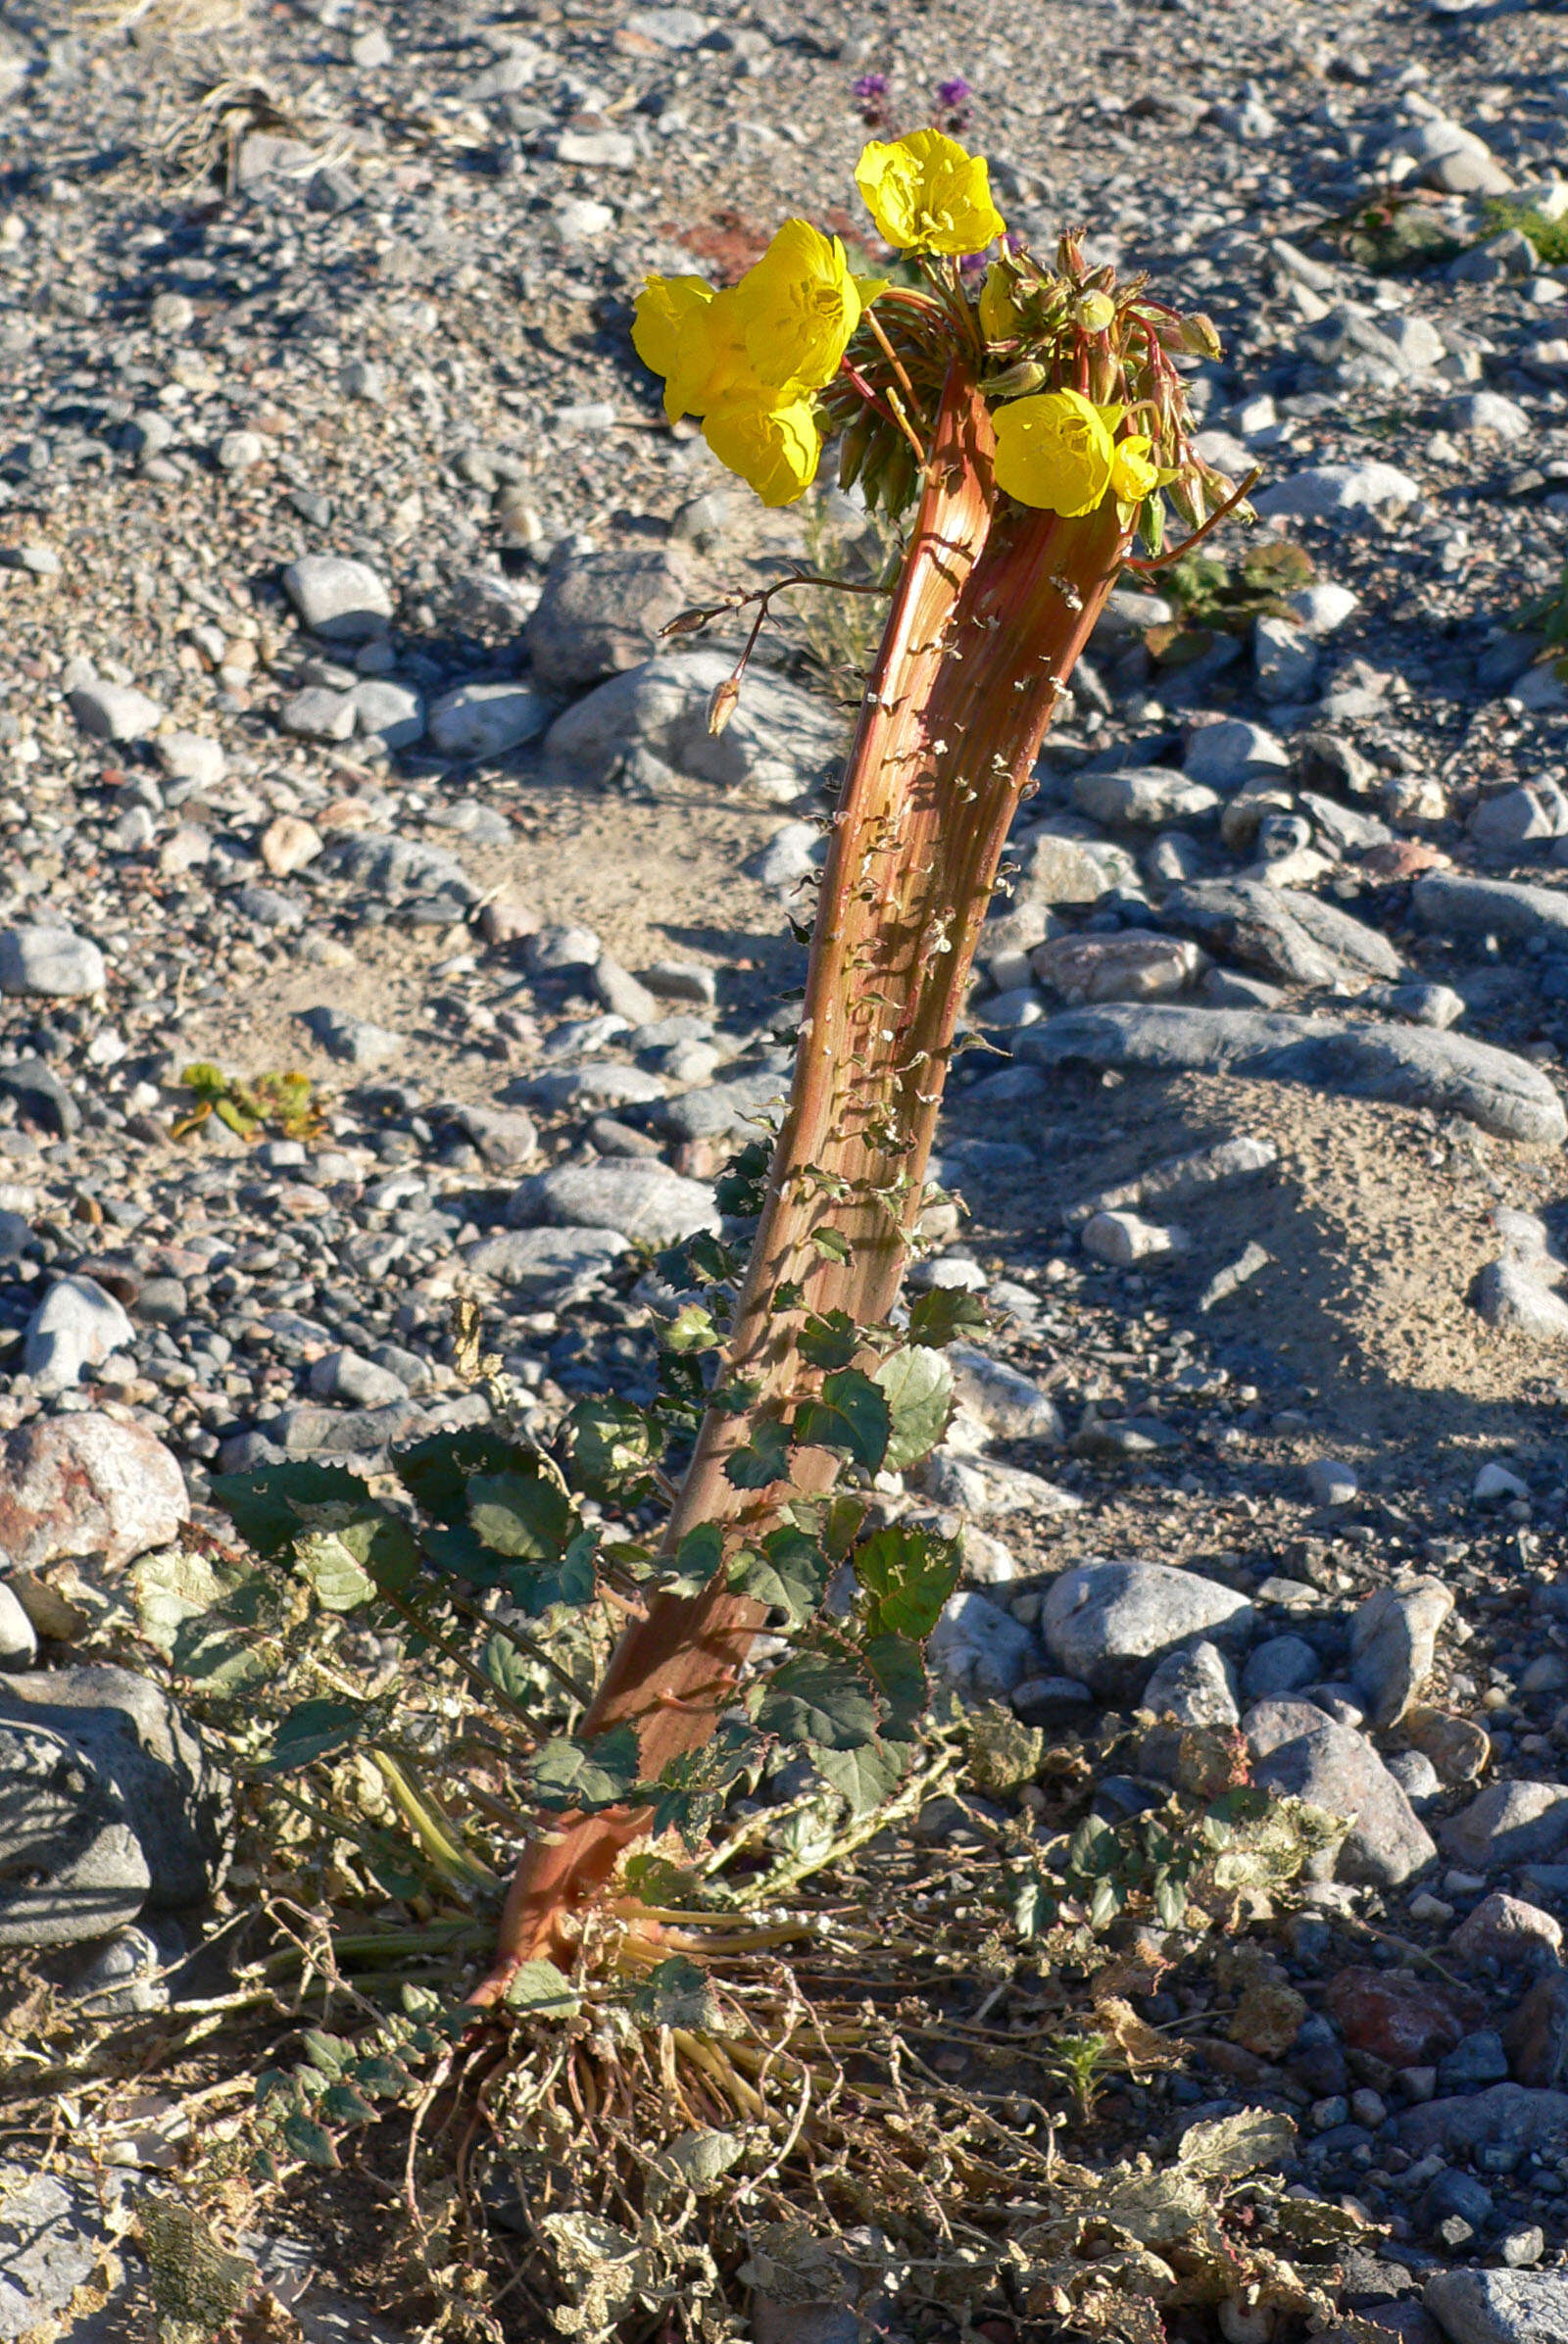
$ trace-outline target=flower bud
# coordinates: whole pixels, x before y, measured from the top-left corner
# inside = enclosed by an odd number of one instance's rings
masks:
[[[707,727],[710,735],[715,737],[723,733],[732,717],[740,698],[740,684],[732,674],[716,687],[710,699],[707,711]]]
[[[1203,313],[1194,313],[1181,319],[1183,348],[1193,355],[1215,361],[1221,356],[1222,346],[1219,334],[1212,320]]]
[[[1050,379],[1049,369],[1038,361],[1020,361],[998,374],[986,378],[983,386],[988,395],[1005,398],[1027,394],[1042,389]]]
[[[1098,335],[1105,331],[1113,321],[1116,312],[1116,304],[1107,292],[1097,290],[1088,290],[1079,295],[1073,310],[1074,322],[1085,332]]]

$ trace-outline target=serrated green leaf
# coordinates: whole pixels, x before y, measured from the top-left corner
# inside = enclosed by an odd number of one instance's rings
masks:
[[[564,1974],[552,1962],[542,1959],[524,1961],[514,1974],[505,1990],[507,2007],[540,2018],[566,2020],[577,2017],[581,2008],[581,2000]]]
[[[674,1557],[661,1583],[665,1590],[678,1596],[689,1597],[702,1593],[715,1577],[723,1562],[723,1529],[719,1523],[705,1523],[697,1526],[680,1539]]]
[[[887,1454],[892,1420],[888,1398],[879,1382],[852,1367],[825,1376],[819,1397],[801,1402],[795,1416],[795,1437],[800,1445],[825,1448],[842,1454],[871,1473],[879,1469]]]
[[[481,1651],[479,1665],[485,1677],[512,1700],[523,1705],[536,1690],[535,1673],[527,1658],[508,1636],[498,1632],[489,1637]]]
[[[140,1557],[128,1569],[128,1584],[142,1636],[168,1658],[172,1657],[180,1632],[193,1625],[207,1626],[211,1613],[221,1611],[226,1617],[241,1588],[250,1590],[252,1610],[275,1610],[279,1601],[275,1582],[245,1564],[175,1547]]]
[[[480,1543],[498,1553],[531,1563],[557,1559],[577,1526],[569,1498],[554,1480],[541,1474],[513,1471],[473,1476],[467,1488],[467,1520]]]
[[[767,1488],[789,1477],[790,1437],[788,1428],[778,1418],[763,1418],[755,1425],[750,1441],[735,1449],[725,1460],[724,1474],[734,1488],[747,1489]]]
[[[848,1240],[838,1230],[825,1226],[808,1232],[808,1241],[820,1256],[847,1266],[853,1258],[852,1248]]]
[[[529,1768],[532,1792],[540,1804],[555,1810],[577,1808],[589,1812],[625,1802],[638,1784],[640,1764],[638,1739],[634,1727],[625,1723],[582,1741],[566,1735],[557,1736],[544,1743]]]
[[[713,2034],[722,2031],[722,2014],[710,1976],[689,1957],[675,1955],[656,1965],[631,1997],[631,2013],[643,2026],[678,2027],[702,2034]]]
[[[977,1295],[965,1288],[935,1287],[918,1295],[908,1309],[908,1338],[913,1345],[942,1348],[962,1337],[983,1333],[988,1323],[986,1309]]]
[[[303,2051],[310,2066],[330,2080],[338,2078],[345,2074],[354,2056],[352,2044],[344,2038],[330,2035],[319,2029],[311,2028],[305,2031],[301,2039]]]
[[[821,1778],[847,1800],[854,1820],[873,1812],[891,1797],[906,1771],[909,1753],[906,1745],[873,1742],[849,1750],[834,1750],[819,1745],[810,1752]]]
[[[312,1588],[322,1608],[335,1613],[348,1613],[389,1589],[399,1593],[416,1579],[419,1553],[406,1523],[376,1508],[338,1528],[311,1530],[296,1540],[295,1569]]]
[[[573,1486],[600,1502],[615,1500],[630,1506],[641,1502],[655,1488],[649,1471],[662,1452],[663,1435],[653,1415],[629,1401],[598,1396],[578,1401],[569,1415]]]
[[[416,2079],[411,2070],[393,2054],[385,2052],[371,2052],[355,2060],[349,2072],[350,2077],[360,2089],[373,2098],[398,2099],[414,2088]]]
[[[765,1199],[765,1180],[772,1152],[771,1144],[756,1140],[748,1143],[719,1174],[714,1187],[715,1203],[721,1214],[742,1219],[754,1218],[763,1210]]]
[[[1054,1923],[1058,1916],[1059,1905],[1045,1880],[1037,1874],[1030,1874],[1017,1883],[1012,1900],[1012,1915],[1014,1926],[1020,1937],[1027,1941],[1041,1934]]]
[[[797,1345],[802,1356],[808,1364],[819,1369],[832,1370],[848,1366],[860,1346],[860,1338],[847,1311],[835,1309],[823,1315],[812,1315],[806,1320],[797,1337]]]
[[[758,1548],[745,1548],[731,1565],[730,1586],[757,1601],[785,1612],[788,1627],[794,1630],[815,1615],[825,1590],[830,1565],[813,1538],[789,1526],[770,1534]]]
[[[695,1303],[684,1306],[662,1330],[661,1340],[668,1350],[679,1355],[700,1353],[719,1347],[720,1338],[710,1314],[705,1306]]]
[[[759,1738],[748,1722],[731,1716],[722,1721],[716,1734],[707,1743],[668,1762],[655,1784],[643,1786],[645,1795],[651,1795],[653,1834],[676,1831],[689,1850],[694,1851],[706,1837],[728,1792],[757,1763],[761,1752]]]
[[[788,1746],[814,1744],[833,1751],[862,1747],[876,1739],[877,1714],[868,1681],[851,1662],[826,1654],[806,1651],[789,1660],[764,1682],[757,1698],[757,1723],[761,1733],[773,1734]]]
[[[350,2080],[346,2078],[332,2084],[319,2102],[318,2113],[322,2122],[341,2128],[360,2128],[377,2122],[377,2111]]]
[[[273,1654],[253,1644],[233,1629],[216,1621],[194,1618],[184,1621],[175,1634],[170,1655],[171,1667],[214,1699],[226,1700],[259,1686],[276,1674],[279,1665]]]
[[[383,1723],[380,1711],[371,1704],[345,1700],[317,1699],[300,1704],[288,1712],[275,1731],[272,1746],[263,1764],[271,1772],[288,1772],[344,1753],[380,1732]]]
[[[1070,1872],[1091,1878],[1102,1876],[1114,1868],[1120,1857],[1120,1847],[1114,1828],[1102,1816],[1092,1813],[1083,1819],[1075,1830],[1069,1842],[1067,1861]]]
[[[868,1597],[868,1632],[873,1636],[888,1633],[921,1641],[931,1634],[957,1581],[961,1560],[957,1541],[894,1524],[875,1532],[855,1550],[853,1560],[858,1582]]]
[[[266,1467],[249,1474],[213,1476],[210,1486],[212,1501],[227,1513],[245,1541],[263,1555],[274,1556],[287,1551],[308,1525],[308,1509],[321,1504],[349,1504],[357,1513],[365,1508],[369,1494],[365,1480],[343,1468],[303,1459]]]
[[[928,1697],[926,1674],[920,1647],[900,1635],[885,1633],[870,1638],[863,1648],[862,1656],[869,1678],[884,1706],[883,1737],[907,1740]]]
[[[421,1509],[445,1525],[461,1525],[466,1521],[468,1483],[476,1476],[514,1472],[554,1476],[554,1469],[535,1447],[512,1438],[493,1425],[473,1425],[431,1435],[391,1451],[389,1461],[393,1472]]]
[[[875,1370],[874,1381],[884,1394],[891,1419],[885,1461],[890,1470],[901,1471],[927,1455],[944,1435],[953,1409],[953,1380],[951,1367],[939,1349],[916,1344],[890,1354]]]
[[[338,2170],[340,2162],[330,2133],[312,2117],[297,2112],[284,2117],[280,2126],[281,2136],[287,2145],[307,2163],[322,2169]]]

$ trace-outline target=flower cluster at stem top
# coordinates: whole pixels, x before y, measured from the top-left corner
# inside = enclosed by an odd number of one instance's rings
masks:
[[[662,378],[668,417],[697,416],[715,455],[771,505],[793,503],[815,477],[825,435],[841,434],[841,477],[895,510],[914,492],[949,363],[966,358],[994,412],[997,486],[1019,504],[1068,516],[1086,515],[1113,497],[1124,524],[1157,545],[1164,493],[1193,526],[1230,490],[1192,451],[1176,355],[1216,356],[1218,345],[1206,318],[1185,318],[1087,263],[1074,237],[1064,238],[1052,271],[1009,235],[991,196],[988,164],[942,131],[932,128],[864,146],[855,179],[879,233],[906,261],[898,283],[856,274],[842,242],[801,220],[785,220],[762,257],[733,287],[716,288],[701,275],[651,276],[637,302],[632,341],[641,359]],[[975,258],[1000,246],[989,267]]]

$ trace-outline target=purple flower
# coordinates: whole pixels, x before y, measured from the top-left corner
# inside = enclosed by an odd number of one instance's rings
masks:
[[[956,75],[938,84],[935,93],[939,106],[949,111],[963,108],[973,95],[971,87],[963,76]]]
[[[864,106],[881,104],[887,98],[889,85],[887,74],[872,72],[858,78],[852,86],[852,95],[858,104]]]

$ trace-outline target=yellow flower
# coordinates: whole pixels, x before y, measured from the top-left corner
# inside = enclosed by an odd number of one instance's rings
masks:
[[[734,289],[734,306],[742,326],[746,354],[761,384],[775,391],[823,388],[834,376],[861,314],[861,295],[850,271],[840,240],[826,237],[805,220],[790,220],[778,230],[762,259],[746,273]]]
[[[1011,272],[1000,264],[992,263],[987,270],[978,305],[981,327],[988,341],[1001,342],[1017,338],[1024,324],[1023,315],[1017,302],[1015,281]]]
[[[1111,477],[1112,488],[1119,503],[1130,505],[1141,504],[1159,485],[1160,469],[1150,458],[1151,436],[1147,434],[1130,434],[1114,447]]]
[[[776,507],[795,502],[810,483],[817,471],[821,443],[810,402],[802,399],[777,407],[732,404],[710,411],[704,424],[705,438],[719,461],[749,483],[765,505]]]
[[[668,278],[657,275],[649,277],[637,299],[631,337],[635,351],[650,370],[666,378],[665,411],[671,422],[692,408],[692,391],[698,390],[707,367],[707,312],[714,299],[714,288],[700,276],[685,275]]]
[[[1019,399],[1002,408],[996,415],[996,480],[1005,492],[1027,506],[1070,516],[1088,513],[1101,504],[1111,482],[1116,452],[1102,415],[1090,400],[1075,390],[1065,389]]]
[[[863,149],[856,172],[857,183],[881,234],[896,248],[960,256],[979,251],[1004,231],[1004,224],[990,198],[988,165],[938,130],[926,128],[890,143],[871,141]]]

